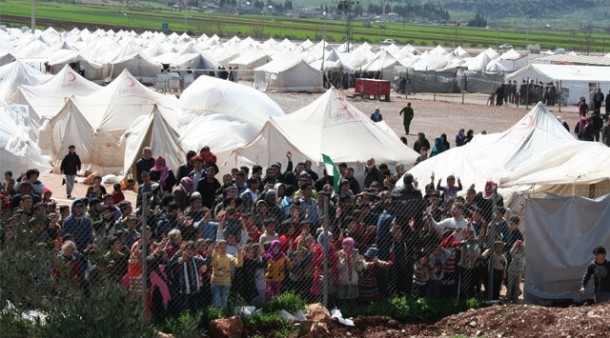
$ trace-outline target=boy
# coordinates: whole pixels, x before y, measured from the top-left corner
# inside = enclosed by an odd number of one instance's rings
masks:
[[[589,279],[593,276],[594,286],[594,299],[595,303],[605,302],[610,300],[610,261],[606,260],[606,252],[605,247],[599,246],[593,249],[594,260],[590,262],[584,275],[583,276],[581,284],[580,293],[584,294]]]

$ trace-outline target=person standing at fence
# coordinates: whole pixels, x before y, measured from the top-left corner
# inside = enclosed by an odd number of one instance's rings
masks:
[[[219,240],[212,255],[212,272],[211,279],[212,301],[212,307],[226,310],[231,283],[231,271],[233,267],[241,267],[243,264],[242,251],[240,246],[237,247],[238,250],[237,257],[227,254],[227,242],[224,240]]]
[[[610,300],[610,262],[606,258],[606,249],[602,246],[598,246],[593,249],[594,260],[590,262],[584,275],[583,276],[581,284],[580,293],[584,294],[589,280],[593,277],[594,287],[594,301],[597,303],[606,302]]]
[[[518,300],[519,296],[521,293],[519,286],[525,270],[525,247],[522,240],[517,240],[513,245],[510,251],[511,260],[508,266],[507,275],[508,275],[506,300],[510,302],[514,302]]]
[[[68,153],[64,157],[61,163],[60,167],[61,171],[65,176],[66,190],[66,194],[68,199],[74,199],[71,195],[73,190],[76,173],[81,170],[81,163],[79,155],[76,153],[74,144],[68,147]]]
[[[399,113],[399,115],[403,115],[403,124],[405,132],[405,135],[409,135],[410,126],[411,122],[414,117],[414,111],[412,107],[410,102],[408,102],[406,107],[403,108]]]

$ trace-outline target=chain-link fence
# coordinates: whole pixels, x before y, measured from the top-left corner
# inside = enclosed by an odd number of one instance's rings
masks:
[[[282,293],[292,292],[309,302],[322,302],[329,307],[366,304],[398,295],[458,300],[476,298],[484,300],[518,302],[523,296],[523,281],[526,264],[524,229],[525,199],[541,193],[598,198],[610,190],[592,189],[590,185],[570,189],[527,190],[523,193],[498,193],[493,185],[479,191],[449,177],[446,185],[430,183],[419,190],[406,181],[404,187],[392,188],[396,175],[361,189],[358,182],[349,176],[341,180],[339,193],[334,191],[332,177],[315,179],[314,173],[287,173],[278,176],[250,177],[243,173],[224,178],[224,185],[211,179],[210,186],[192,192],[188,185],[181,184],[168,193],[155,183],[150,192],[141,194],[137,210],[126,200],[115,206],[109,197],[74,200],[70,208],[56,209],[54,203],[36,202],[28,194],[4,198],[0,250],[7,250],[16,239],[28,239],[20,244],[45,250],[54,267],[38,280],[59,279],[72,281],[86,296],[109,281],[121,286],[142,303],[146,317],[159,324],[186,311],[198,311],[210,306],[221,309],[249,306],[261,307]],[[2,297],[11,299],[4,280]],[[63,268],[55,267],[58,261]]]

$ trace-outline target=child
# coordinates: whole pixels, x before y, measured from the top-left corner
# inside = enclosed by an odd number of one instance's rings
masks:
[[[235,277],[236,285],[235,286],[242,298],[250,305],[255,300],[259,293],[256,284],[256,275],[257,269],[264,268],[265,263],[258,258],[258,252],[259,246],[254,247],[254,244],[248,244],[245,249],[245,255],[242,267],[236,269]]]
[[[219,240],[212,255],[212,274],[211,279],[212,301],[212,306],[221,309],[226,310],[231,283],[231,269],[234,267],[241,267],[243,264],[242,251],[240,246],[238,245],[237,257],[227,254],[227,242],[224,240]]]
[[[433,269],[427,256],[422,253],[419,258],[414,264],[413,283],[413,287],[412,294],[414,298],[419,298],[423,297],[427,295],[427,286],[430,279],[431,275]]]
[[[269,249],[266,254],[267,264],[267,271],[265,274],[265,286],[266,284],[265,297],[267,302],[274,298],[274,297],[280,293],[282,284],[285,278],[286,271],[290,270],[292,267],[292,263],[288,258],[281,250],[281,242],[278,240],[273,240],[270,245]]]
[[[255,283],[257,291],[257,296],[252,301],[251,305],[260,306],[264,305],[265,299],[265,270],[266,266],[265,255],[266,251],[264,250],[263,246],[255,242],[252,246],[252,250],[254,254],[256,260],[264,263],[260,267],[256,269],[255,276]]]
[[[378,259],[378,249],[375,247],[369,247],[366,251],[364,255],[365,260],[364,267],[359,280],[359,294],[360,300],[367,303],[373,301],[378,300],[379,294],[377,279],[377,268],[380,267],[386,269],[393,264],[390,262],[382,261]]]
[[[187,309],[194,313],[195,312],[202,309],[203,305],[201,302],[202,298],[200,293],[202,285],[201,274],[205,273],[207,269],[206,261],[199,256],[195,255],[196,251],[196,244],[193,240],[188,242],[183,243],[181,247],[168,262],[167,267],[172,268],[177,265],[179,266],[179,294],[176,303],[179,308],[178,314]]]
[[[341,242],[342,250],[338,252],[337,271],[338,269],[337,292],[337,300],[339,305],[347,305],[351,303],[359,297],[359,291],[358,287],[359,283],[359,274],[364,270],[365,264],[364,260],[359,256],[358,252],[354,247],[354,241],[352,237],[347,237]]]
[[[113,186],[113,191],[111,195],[112,195],[113,200],[113,204],[116,205],[120,202],[126,199],[125,198],[125,197],[121,190],[121,186],[120,183],[115,183]]]
[[[521,240],[517,240],[510,251],[511,258],[511,262],[508,267],[508,280],[507,293],[506,295],[507,301],[514,302],[518,300],[520,294],[520,290],[519,286],[525,269],[525,246]]]
[[[433,268],[430,279],[428,283],[428,296],[432,298],[440,298],[440,290],[441,282],[444,277],[444,271],[445,263],[450,255],[450,254],[447,250],[446,251],[440,243],[428,257],[430,264]]]
[[[494,300],[499,300],[500,294],[500,290],[502,282],[505,276],[506,270],[507,261],[505,256],[503,253],[504,247],[504,243],[500,241],[496,241],[494,247],[494,251],[491,262],[493,270],[492,298]]]

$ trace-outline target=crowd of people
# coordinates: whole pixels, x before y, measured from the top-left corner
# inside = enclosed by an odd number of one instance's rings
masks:
[[[235,168],[217,180],[216,157],[208,147],[188,152],[185,163],[175,171],[167,166],[162,156],[153,157],[153,149],[145,148],[136,165],[138,178],[136,206],[126,200],[118,183],[109,194],[98,176],[88,188],[86,196],[73,197],[72,177],[81,167],[75,147],[70,147],[61,166],[66,178],[66,195],[73,199],[71,206],[57,204],[35,170],[29,170],[16,182],[7,171],[2,188],[3,211],[0,250],[9,247],[16,237],[25,236],[34,243],[43,243],[56,252],[56,259],[70,266],[68,276],[53,271],[53,278],[71,278],[86,291],[95,287],[97,280],[112,280],[135,292],[142,289],[142,262],[146,262],[150,314],[156,322],[188,310],[195,311],[209,305],[226,310],[230,298],[243,304],[262,305],[284,291],[293,291],[310,301],[320,300],[326,281],[332,304],[340,306],[363,303],[400,294],[438,298],[468,298],[490,292],[498,300],[502,282],[507,285],[506,299],[517,300],[524,267],[524,242],[518,227],[519,217],[507,217],[501,198],[494,198],[492,181],[481,192],[467,186],[464,198],[457,193],[464,188],[457,177],[432,178],[422,191],[401,165],[376,164],[374,157],[368,160],[364,181],[354,178],[354,169],[343,163],[338,164],[340,176],[336,189],[333,176],[313,171],[310,160],[294,163],[290,152],[286,153],[287,164],[275,163],[264,169],[260,166]],[[324,256],[328,260],[328,273],[323,272]],[[404,185],[396,188],[396,182],[402,177]],[[148,256],[142,258],[143,242]]]

